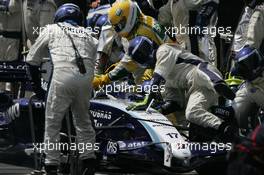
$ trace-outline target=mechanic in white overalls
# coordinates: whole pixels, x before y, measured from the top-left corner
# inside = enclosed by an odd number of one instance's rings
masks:
[[[75,127],[77,135],[77,142],[86,144],[88,143],[94,145],[95,139],[95,132],[92,125],[89,113],[89,101],[91,97],[92,86],[92,82],[94,74],[94,67],[96,55],[96,50],[98,42],[83,26],[83,15],[78,6],[68,3],[60,7],[55,14],[55,24],[47,25],[34,44],[31,48],[27,57],[27,62],[30,66],[30,71],[34,85],[34,89],[38,97],[42,97],[44,94],[42,89],[41,91],[40,81],[38,75],[38,68],[43,60],[43,56],[50,56],[54,66],[54,68],[47,99],[45,115],[46,115],[44,144],[60,142],[59,134],[62,121],[69,107],[71,107]],[[45,151],[46,155],[45,163],[45,167],[48,175],[57,175],[57,170],[60,160],[60,151],[56,150],[48,150],[46,147]],[[89,175],[94,173],[95,161],[95,154],[93,148],[92,150],[84,149],[84,153],[80,152],[80,158],[83,162],[85,169],[85,175]]]
[[[264,73],[264,58],[262,54],[259,50],[248,46],[246,46],[240,51],[236,55],[234,61],[234,67],[232,73],[234,75],[242,77],[245,81],[240,87],[236,94],[236,97],[233,102],[232,106],[235,111],[235,115],[238,122],[240,128],[248,129],[248,116],[254,117],[260,107],[264,109],[264,77],[263,79]]]
[[[152,85],[156,85],[160,86],[160,84],[165,83],[165,100],[172,100],[179,105],[174,104],[174,108],[180,110],[185,110],[186,119],[192,123],[207,128],[211,128],[218,132],[223,138],[230,137],[233,133],[233,129],[231,125],[213,114],[209,112],[209,108],[218,104],[218,97],[221,95],[229,99],[234,99],[235,95],[223,80],[220,72],[213,66],[207,62],[205,62],[200,58],[182,49],[178,45],[166,43],[157,48],[154,43],[145,37],[137,37],[130,41],[129,48],[129,54],[135,62],[144,67],[154,67],[154,74],[152,80]],[[146,104],[136,103],[128,107],[129,110],[140,109],[145,108],[151,101],[151,99],[159,97],[157,92],[152,92],[147,96]]]
[[[191,27],[201,28],[199,29],[207,28],[211,31],[211,28],[216,26],[217,20],[217,9],[219,1],[217,0],[168,0],[168,2],[163,6],[159,8],[159,12],[158,19],[159,23],[169,28],[175,28],[178,30],[169,30],[168,34],[175,32],[174,36],[181,47],[190,51],[194,54],[207,61],[215,65],[217,64],[217,58],[216,47],[214,41],[215,33],[204,32],[204,34],[199,34],[193,29],[191,33]],[[155,0],[149,0],[150,4],[154,4]]]
[[[53,22],[54,15],[56,11],[57,7],[54,1],[55,0],[25,0],[23,3],[24,18],[26,35],[29,41],[28,42],[28,47],[30,47],[35,41],[39,35],[41,31],[41,27],[43,27],[48,24],[52,24]]]
[[[22,38],[21,25],[22,18],[21,17],[21,1],[19,0],[0,0],[0,61],[14,61],[19,59],[19,51],[21,51],[20,43]],[[9,86],[7,85],[10,83],[1,83],[0,81],[0,90],[11,90]]]

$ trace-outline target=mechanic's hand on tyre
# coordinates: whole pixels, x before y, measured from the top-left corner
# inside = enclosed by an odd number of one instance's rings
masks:
[[[145,97],[143,101],[134,103],[130,105],[125,109],[128,110],[146,110],[149,104],[149,95],[145,96]]]

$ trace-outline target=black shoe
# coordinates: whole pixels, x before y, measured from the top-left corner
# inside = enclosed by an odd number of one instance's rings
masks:
[[[235,94],[227,84],[223,82],[215,84],[214,89],[215,87],[216,92],[220,95],[228,99],[232,100],[234,99],[236,95]]]
[[[92,159],[87,159],[83,160],[83,168],[82,175],[94,175],[96,171],[97,160],[94,158],[90,158]]]
[[[57,172],[58,166],[54,165],[46,165],[45,167],[46,175],[58,175]]]

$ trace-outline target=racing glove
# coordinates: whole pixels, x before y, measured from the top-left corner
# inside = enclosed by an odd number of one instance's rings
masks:
[[[104,75],[94,77],[93,81],[92,85],[93,83],[93,87],[94,89],[98,89],[98,88],[108,84],[111,83],[111,79],[110,79],[108,74],[104,74]]]
[[[208,26],[211,19],[211,18],[217,9],[218,5],[216,2],[212,1],[210,2],[209,2],[203,5],[196,18],[196,26],[200,28],[200,31],[202,31],[204,27]],[[199,34],[202,35],[202,33]]]
[[[223,81],[221,82],[219,82],[214,85],[214,87],[217,93],[222,96],[228,99],[233,100],[236,96],[235,94],[229,86]]]
[[[29,65],[29,71],[31,79],[31,85],[33,89],[33,90],[36,94],[36,97],[39,99],[43,100],[45,99],[46,91],[43,90],[41,86],[41,80],[39,66],[33,66]]]
[[[167,115],[176,111],[182,110],[182,109],[178,103],[178,102],[170,100],[168,101],[167,101],[162,105],[161,105],[159,110],[158,111],[164,115]]]
[[[150,95],[146,95],[143,101],[135,103],[132,104],[127,107],[126,110],[146,110],[150,103],[152,99],[151,100]]]
[[[143,110],[147,109],[147,108],[153,99],[156,100],[161,100],[162,98],[160,92],[154,92],[152,91],[152,87],[155,85],[159,86],[160,84],[165,82],[165,81],[159,74],[155,73],[154,72],[153,78],[151,80],[150,92],[149,94],[145,96],[144,100],[142,102],[136,103],[130,105],[125,109],[130,110]]]
[[[235,138],[236,132],[236,127],[232,125],[230,125],[232,124],[228,122],[224,122],[219,126],[218,131],[219,135],[221,140],[225,142],[233,142]]]

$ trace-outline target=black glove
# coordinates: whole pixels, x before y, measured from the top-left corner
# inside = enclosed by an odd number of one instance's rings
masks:
[[[163,114],[163,115],[167,115],[176,111],[182,110],[182,109],[178,103],[179,102],[173,101],[169,100],[171,101],[167,101],[162,105],[161,106],[159,110],[159,112]]]
[[[160,84],[165,84],[165,79],[163,77],[156,73],[154,73],[150,83],[150,90],[149,94],[145,96],[144,100],[140,102],[134,103],[130,105],[125,109],[130,110],[144,110],[148,107],[152,100],[155,100],[162,101],[162,97],[159,91],[159,90],[154,92],[152,91],[152,87],[155,86],[160,86]]]
[[[214,86],[215,89],[218,94],[228,99],[233,100],[236,96],[235,94],[229,86],[223,81],[223,82],[216,83]]]
[[[32,87],[34,92],[35,92],[38,99],[40,99],[44,100],[45,98],[45,96],[46,92],[42,89],[41,84],[41,78],[39,68],[39,66],[33,66],[29,65],[29,69],[31,84]]]
[[[227,122],[224,122],[219,126],[218,131],[219,135],[221,140],[225,142],[233,142],[235,138],[235,136],[237,132],[237,128],[232,125],[231,124]]]
[[[203,5],[196,18],[196,26],[200,28],[201,30],[202,31],[204,27],[208,26],[211,18],[214,13],[217,9],[218,8],[218,4],[216,2],[210,1],[212,2],[209,2]]]

